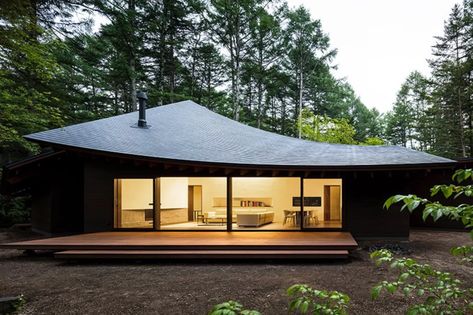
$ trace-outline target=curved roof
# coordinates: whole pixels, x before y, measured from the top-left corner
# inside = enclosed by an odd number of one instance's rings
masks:
[[[184,101],[163,106],[147,109],[147,121],[151,128],[147,129],[130,127],[138,120],[138,113],[135,112],[28,135],[27,139],[40,142],[63,146],[150,158],[166,159],[183,161],[225,164],[271,166],[341,167],[346,166],[384,166],[455,163],[456,161],[397,146],[364,146],[322,143],[303,140],[271,133],[242,124],[215,113],[191,101]]]

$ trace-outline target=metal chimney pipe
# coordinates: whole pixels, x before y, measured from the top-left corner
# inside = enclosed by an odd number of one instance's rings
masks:
[[[138,91],[137,94],[137,96],[139,104],[139,119],[137,125],[138,127],[143,128],[147,128],[146,115],[146,102],[148,98],[147,97],[146,93],[142,91]]]

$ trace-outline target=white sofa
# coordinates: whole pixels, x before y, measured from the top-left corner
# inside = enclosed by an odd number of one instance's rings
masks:
[[[274,212],[272,211],[256,211],[258,212],[253,212],[237,213],[237,224],[238,226],[257,227],[266,224],[272,223],[274,219]]]

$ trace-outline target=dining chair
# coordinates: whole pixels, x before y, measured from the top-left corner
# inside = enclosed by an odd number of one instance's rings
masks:
[[[292,211],[288,210],[284,210],[284,219],[283,224],[284,226],[287,222],[292,220],[292,224],[295,225],[295,221],[296,213],[295,213]]]

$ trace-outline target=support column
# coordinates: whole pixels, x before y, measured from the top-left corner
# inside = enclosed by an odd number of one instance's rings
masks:
[[[227,209],[226,215],[227,219],[227,231],[232,231],[232,216],[233,212],[232,205],[233,194],[232,187],[232,177],[228,176],[227,179],[226,191],[226,195],[227,203],[226,201]]]
[[[154,178],[153,181],[153,187],[154,185],[153,194],[153,229],[156,230],[160,230],[160,224],[161,226],[160,217],[160,209],[161,203],[160,196],[161,198],[160,189],[160,178]]]
[[[304,230],[304,218],[305,220],[304,211],[304,177],[300,177],[300,193],[301,197],[300,208],[300,229],[303,230]]]

